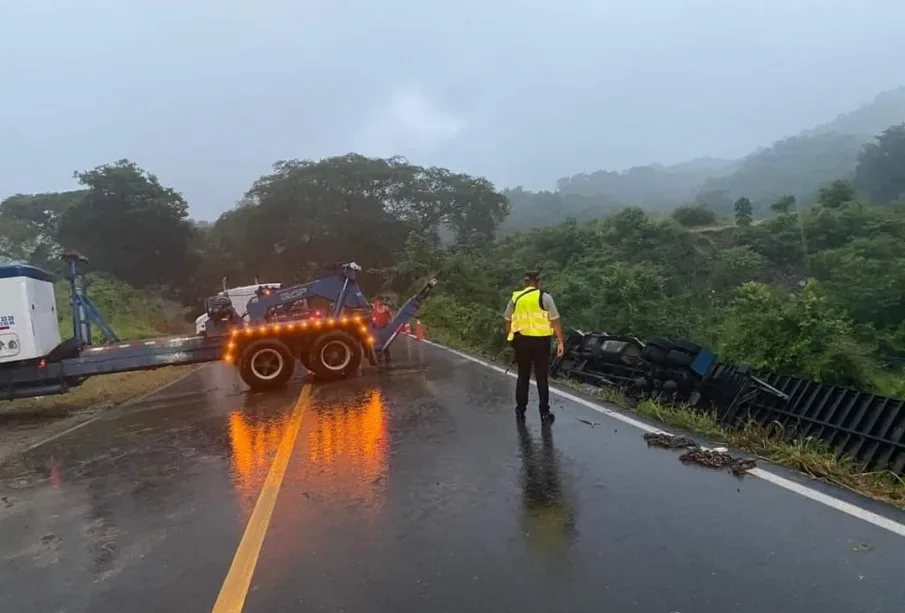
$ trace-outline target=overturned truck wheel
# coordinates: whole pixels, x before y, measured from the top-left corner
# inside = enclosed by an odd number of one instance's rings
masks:
[[[360,341],[350,334],[342,331],[333,331],[323,335],[313,344],[305,364],[307,368],[313,372],[316,378],[327,381],[331,381],[345,378],[357,370],[361,362],[363,352]]]
[[[239,372],[242,379],[253,391],[260,391],[278,388],[284,386],[293,374],[295,366],[295,359],[288,347],[282,341],[271,339],[261,339],[251,343],[243,350],[239,360]]]

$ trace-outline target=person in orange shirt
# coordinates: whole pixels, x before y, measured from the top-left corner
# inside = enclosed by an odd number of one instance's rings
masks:
[[[376,328],[383,329],[387,327],[392,322],[392,314],[388,306],[381,296],[375,299],[373,307],[373,320]],[[389,350],[388,348],[383,351],[383,358],[384,362],[390,362],[390,357]]]

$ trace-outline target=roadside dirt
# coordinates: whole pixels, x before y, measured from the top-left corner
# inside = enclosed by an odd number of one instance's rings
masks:
[[[37,444],[60,435],[82,424],[115,407],[137,401],[153,393],[162,387],[198,369],[198,365],[164,367],[153,371],[116,374],[90,379],[81,386],[64,395],[26,399],[0,403],[0,464],[26,451]]]

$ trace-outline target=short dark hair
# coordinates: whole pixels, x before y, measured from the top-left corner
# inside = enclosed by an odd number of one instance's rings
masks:
[[[540,277],[539,271],[535,270],[527,270],[524,276],[526,280],[538,281]]]

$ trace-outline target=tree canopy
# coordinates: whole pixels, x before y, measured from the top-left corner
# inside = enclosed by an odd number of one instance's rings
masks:
[[[95,266],[129,283],[140,286],[173,284],[173,277],[192,265],[188,251],[193,231],[188,219],[188,205],[181,195],[171,188],[162,186],[156,176],[142,170],[129,160],[120,160],[115,163],[75,174],[80,184],[86,187],[80,198],[65,209],[60,216],[57,240],[66,248],[77,250],[93,261]]]
[[[872,142],[866,145],[859,155],[859,163],[855,176],[855,184],[873,201],[879,203],[888,203],[905,195],[905,134],[905,122],[888,128]]]
[[[500,317],[507,298],[526,268],[540,268],[544,287],[554,294],[567,326],[641,336],[685,337],[714,347],[721,357],[777,371],[899,395],[905,393],[901,369],[905,352],[905,204],[892,198],[896,166],[879,164],[866,152],[859,165],[860,186],[838,177],[815,188],[812,200],[802,200],[794,193],[780,193],[763,208],[771,214],[754,219],[753,200],[743,194],[720,213],[711,204],[728,196],[717,192],[665,214],[576,194],[499,191],[485,179],[434,167],[418,166],[401,157],[376,158],[353,154],[317,160],[282,160],[250,186],[237,205],[211,224],[190,221],[186,200],[173,188],[126,159],[75,174],[83,189],[55,194],[13,195],[0,203],[0,256],[55,266],[54,258],[63,248],[82,251],[97,270],[189,305],[217,291],[224,275],[243,285],[257,277],[290,283],[308,280],[326,265],[354,259],[366,269],[361,281],[366,292],[403,296],[435,274],[443,280],[422,315],[440,338],[496,353],[505,347]],[[510,210],[533,209],[538,216],[553,206],[568,206],[566,220],[541,227],[508,226]],[[881,134],[874,146],[897,151],[897,130]],[[596,214],[594,204],[606,207],[607,214]]]

